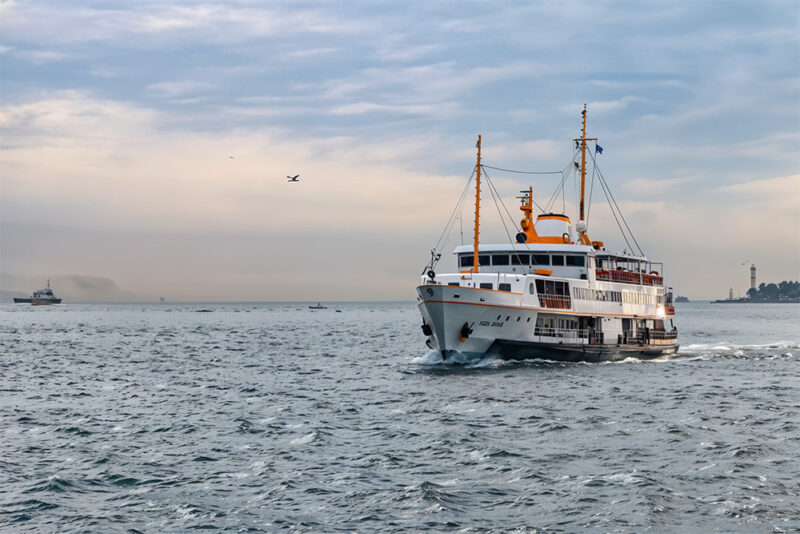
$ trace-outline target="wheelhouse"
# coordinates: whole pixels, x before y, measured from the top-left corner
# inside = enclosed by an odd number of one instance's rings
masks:
[[[573,278],[586,279],[590,268],[594,265],[594,250],[591,246],[569,245],[536,245],[517,244],[513,245],[480,245],[478,258],[480,273],[545,274]],[[474,253],[472,247],[460,246],[455,249],[459,271],[472,271],[474,266]]]

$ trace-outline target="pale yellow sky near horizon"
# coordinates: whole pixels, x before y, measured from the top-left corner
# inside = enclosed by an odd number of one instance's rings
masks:
[[[4,125],[19,128],[23,120],[32,134],[4,154],[4,220],[14,220],[14,231],[24,239],[6,237],[3,271],[19,276],[34,271],[40,276],[89,275],[112,278],[121,289],[143,299],[163,295],[179,300],[400,300],[413,298],[413,286],[468,176],[440,176],[403,167],[403,158],[418,148],[419,139],[352,148],[345,138],[293,142],[270,130],[220,135],[188,132],[159,135],[146,111],[116,103],[99,102],[82,95],[72,94],[0,114]],[[746,290],[747,270],[741,267],[741,279],[719,279],[719,265],[757,262],[762,280],[794,279],[791,251],[785,255],[786,266],[759,262],[797,237],[797,207],[800,203],[800,175],[770,178],[712,190],[688,206],[666,201],[622,202],[623,209],[637,230],[637,237],[652,259],[665,262],[665,271],[678,292],[700,297],[724,296],[728,287]],[[620,249],[624,246],[603,199],[595,199],[595,217],[590,220],[590,235]],[[507,242],[494,206],[483,194],[484,240]],[[516,222],[518,181],[494,177]],[[452,158],[463,158],[465,171],[473,164],[474,151],[454,146]],[[472,238],[471,200],[463,211],[466,243]],[[300,183],[286,183],[286,170],[302,167]],[[444,251],[445,258],[461,238],[456,226]],[[508,147],[486,144],[485,154],[502,153]],[[539,150],[557,150],[555,142],[539,143]],[[550,193],[535,185],[539,201]],[[633,187],[648,188],[646,179],[638,179]]]
[[[518,170],[556,171],[570,165],[584,103],[588,105],[589,135],[601,139],[600,166],[646,255],[663,263],[667,283],[691,298],[719,298],[748,289],[750,262],[757,264],[760,281],[800,280],[800,57],[799,3],[773,1],[750,3],[659,2],[475,3],[439,2],[425,6],[388,2],[309,3],[187,2],[131,3],[54,2],[0,2],[3,30],[0,55],[0,289],[30,292],[49,278],[64,280],[64,296],[89,286],[105,295],[178,300],[408,300],[475,162],[475,138],[482,134],[486,164]],[[489,172],[515,221],[520,220],[515,195],[532,183],[538,203],[546,204],[560,177]],[[627,247],[597,187],[588,232],[615,251]],[[483,194],[482,243],[508,241],[487,191]],[[454,266],[449,253],[461,240],[459,223],[447,240],[440,272]],[[470,241],[472,217],[469,205],[462,211],[466,243]],[[574,183],[569,180],[566,198],[568,214],[574,218]],[[87,276],[113,280],[119,292],[101,280],[88,286]],[[285,176],[299,173],[300,183],[287,184]]]

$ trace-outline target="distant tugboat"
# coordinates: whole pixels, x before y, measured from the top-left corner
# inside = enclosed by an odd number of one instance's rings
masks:
[[[50,281],[48,278],[47,283],[47,287],[42,289],[36,290],[31,297],[25,298],[14,298],[14,303],[29,303],[33,305],[39,305],[60,304],[63,300],[56,296],[50,287]]]

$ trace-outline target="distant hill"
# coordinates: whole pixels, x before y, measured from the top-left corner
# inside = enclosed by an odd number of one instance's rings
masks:
[[[104,277],[81,275],[53,275],[49,277],[51,286],[55,293],[65,301],[129,301],[142,300],[146,297],[120,289],[112,279]],[[48,275],[19,275],[8,273],[0,273],[0,300],[5,303],[15,297],[22,297],[29,296],[36,290],[46,286]]]

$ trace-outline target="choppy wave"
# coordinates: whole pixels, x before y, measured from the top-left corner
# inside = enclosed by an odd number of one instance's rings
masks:
[[[170,305],[72,305],[53,310],[5,309],[0,334],[0,432],[4,448],[0,460],[0,530],[12,532],[185,532],[198,529],[229,531],[464,532],[709,532],[790,531],[800,529],[797,445],[800,440],[800,369],[797,365],[794,316],[760,328],[748,318],[749,331],[698,313],[678,355],[651,360],[628,359],[598,364],[503,360],[497,356],[453,361],[423,347],[416,308],[402,304],[350,304],[313,312],[298,304]]]
[[[632,356],[617,361],[589,362],[570,362],[566,365],[614,365],[636,363],[656,364],[660,363],[708,360],[720,358],[762,359],[794,358],[800,348],[800,343],[789,341],[777,341],[772,343],[740,344],[726,342],[710,343],[693,343],[681,348],[677,354],[648,359],[642,359]],[[463,367],[472,369],[485,367],[494,368],[502,366],[520,366],[521,360],[506,360],[495,354],[488,354],[482,357],[469,356],[459,353],[449,354],[445,360],[438,351],[431,350],[420,356],[410,359],[412,365],[427,366]],[[523,361],[529,364],[565,364],[565,362],[555,362],[544,359],[535,358]]]

